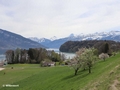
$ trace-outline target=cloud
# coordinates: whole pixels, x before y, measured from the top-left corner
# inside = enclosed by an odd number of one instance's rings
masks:
[[[49,38],[53,36],[62,37],[64,37],[72,33],[78,34],[83,33],[88,33],[104,31],[115,29],[118,27],[120,27],[120,17],[119,19],[120,13],[120,1],[118,0],[71,0],[8,0],[0,0],[0,28],[1,28],[20,34],[26,37],[32,37],[30,36],[41,37],[45,37]]]

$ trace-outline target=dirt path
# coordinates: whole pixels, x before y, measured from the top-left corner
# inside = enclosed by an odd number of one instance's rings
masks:
[[[0,68],[0,71],[6,69],[4,68]]]

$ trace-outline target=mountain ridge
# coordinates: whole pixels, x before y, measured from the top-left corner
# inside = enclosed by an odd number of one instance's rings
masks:
[[[6,50],[20,48],[24,49],[33,48],[44,47],[44,46],[36,42],[26,38],[18,34],[16,34],[12,32],[10,32],[6,30],[0,29],[0,53],[5,53]]]
[[[52,41],[49,39],[44,38],[44,42],[38,42],[41,44],[47,47],[52,48],[60,48],[60,46],[64,43],[68,41],[76,41],[91,40],[107,40],[120,41],[120,31],[111,31],[107,32],[97,32],[89,34],[85,34],[81,33],[82,34],[74,35],[73,33],[66,37],[62,38],[56,39]],[[35,41],[34,38],[33,41]],[[49,42],[46,41],[49,40]]]

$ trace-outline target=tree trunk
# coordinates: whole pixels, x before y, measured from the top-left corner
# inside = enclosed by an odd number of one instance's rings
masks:
[[[103,58],[104,60],[105,62],[105,57]]]
[[[75,69],[75,74],[73,75],[77,75],[78,69],[79,68]]]
[[[82,69],[85,71],[86,69],[87,68]]]
[[[89,73],[91,73],[91,67],[89,65]]]

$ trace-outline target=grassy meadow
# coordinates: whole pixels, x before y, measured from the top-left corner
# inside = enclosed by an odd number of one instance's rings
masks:
[[[74,70],[69,66],[58,66],[60,65],[53,67],[40,67],[40,65],[38,64],[13,64],[5,66],[5,69],[1,71],[0,72],[0,90],[120,90],[120,54],[115,55],[117,56],[113,56],[107,59],[106,60],[106,61],[99,60],[92,68],[92,73],[90,73],[89,75],[88,70],[82,71],[84,70],[80,70],[76,76],[74,76]],[[7,84],[16,85],[20,85],[17,87],[4,87],[2,86]],[[13,69],[10,68],[13,67]]]

